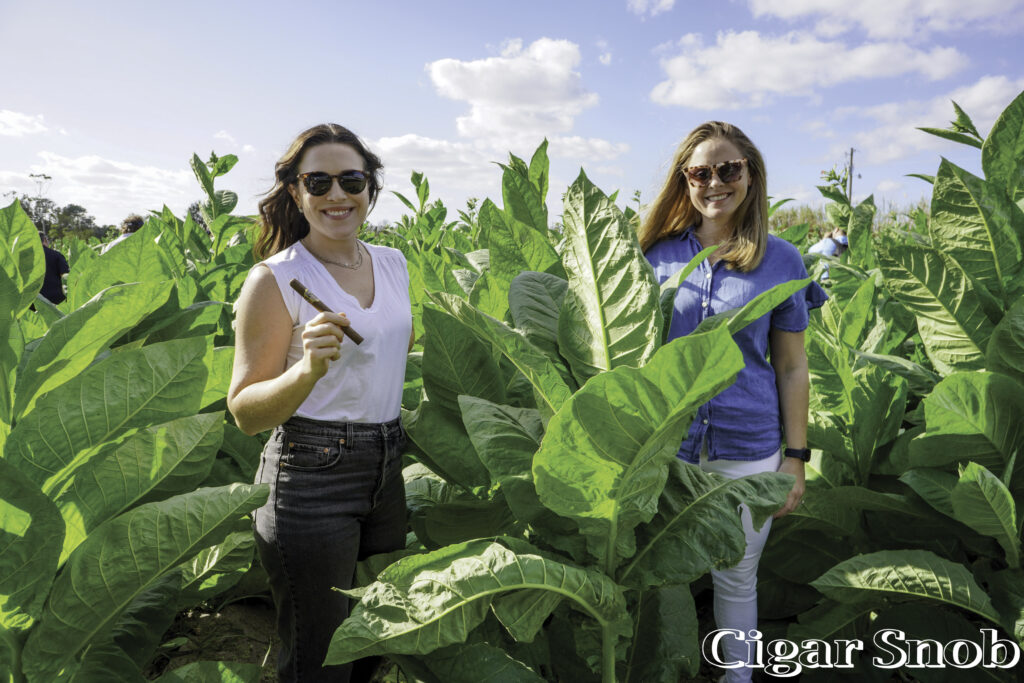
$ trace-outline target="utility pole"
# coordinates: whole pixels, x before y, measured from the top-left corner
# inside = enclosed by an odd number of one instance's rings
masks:
[[[849,155],[847,182],[847,197],[851,206],[853,205],[852,190],[854,172],[853,157],[855,152],[854,148],[850,148]]]

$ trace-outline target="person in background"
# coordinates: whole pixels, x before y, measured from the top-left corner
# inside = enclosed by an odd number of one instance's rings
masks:
[[[405,369],[413,332],[406,261],[400,250],[361,242],[357,235],[380,191],[381,161],[350,130],[335,124],[322,124],[301,132],[275,166],[275,185],[259,206],[261,225],[254,253],[263,260],[251,269],[236,304],[236,352],[227,402],[239,428],[250,435],[272,428],[255,480],[270,485],[269,501],[252,514],[259,557],[270,578],[281,644],[278,667],[280,681],[368,681],[377,662],[321,667],[333,633],[348,614],[349,599],[334,588],[351,588],[357,559],[405,547],[407,528],[405,492],[401,469],[405,432],[399,420]],[[319,312],[289,286],[293,277],[317,295],[332,312]],[[365,339],[358,345],[342,336],[349,325]]]
[[[107,252],[115,245],[125,240],[144,226],[144,219],[140,215],[132,213],[122,221],[120,228],[120,234],[102,247],[100,253],[102,254]]]
[[[845,231],[839,228],[836,228],[825,234],[821,240],[808,248],[807,252],[832,257],[839,257],[845,251],[848,246],[848,239]]]
[[[817,254],[834,258],[838,258],[848,247],[848,238],[845,231],[840,228],[836,228],[825,234],[821,240],[808,248],[807,254]],[[822,273],[821,278],[823,282],[830,279],[830,272],[829,263],[825,262],[822,266]]]
[[[43,284],[40,291],[41,295],[53,304],[58,304],[66,300],[62,277],[70,271],[69,265],[63,254],[49,246],[49,241],[44,232],[38,231],[39,236],[43,247],[45,260],[45,274]]]
[[[639,241],[660,282],[664,282],[707,246],[719,247],[678,286],[668,339],[690,334],[707,317],[743,306],[757,295],[781,283],[808,277],[800,253],[792,244],[768,233],[766,169],[759,150],[739,128],[723,122],[707,122],[694,129],[678,147],[668,178],[641,225]],[[809,309],[823,304],[828,297],[817,283],[810,284],[734,335],[745,364],[734,384],[699,408],[677,455],[688,464],[732,479],[763,472],[780,471],[796,478],[784,506],[773,515],[778,519],[799,506],[805,487],[804,466],[810,455],[806,441],[809,383],[808,365],[804,347],[804,332],[809,320]],[[742,561],[730,568],[712,571],[716,627],[747,632],[757,628],[757,567],[772,521],[754,530],[749,509],[740,506],[747,547]],[[750,663],[746,643],[730,637],[725,639],[725,657],[734,663]],[[722,679],[731,683],[751,680],[750,666],[730,668]]]

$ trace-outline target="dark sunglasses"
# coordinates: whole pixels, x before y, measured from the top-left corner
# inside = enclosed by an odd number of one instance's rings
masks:
[[[321,196],[327,193],[330,189],[334,179],[337,178],[340,188],[347,194],[352,195],[361,193],[366,187],[368,179],[366,174],[360,171],[347,171],[336,175],[332,175],[325,172],[316,171],[300,174],[298,177],[303,183],[309,194],[315,196]]]
[[[717,175],[722,184],[735,182],[741,178],[744,168],[748,162],[747,158],[726,161],[711,165],[692,166],[682,169],[690,182],[699,187],[706,187],[710,182],[713,176]]]

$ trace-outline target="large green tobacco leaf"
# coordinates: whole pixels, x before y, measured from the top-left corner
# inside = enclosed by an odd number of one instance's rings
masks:
[[[425,680],[423,676],[417,672],[416,679],[423,683],[434,680],[438,683],[544,683],[544,679],[522,662],[515,659],[501,648],[482,642],[462,645],[455,645],[440,649],[420,658],[434,678]],[[398,663],[405,670],[404,657],[399,656]]]
[[[872,248],[873,219],[876,211],[872,195],[853,208],[846,226],[849,241],[850,261],[864,270],[874,267]]]
[[[531,162],[531,167],[527,169],[525,163],[514,156],[510,165],[501,165],[504,170],[502,178],[502,196],[505,212],[511,219],[520,221],[540,235],[546,236],[548,228],[547,219],[547,209],[539,182],[546,184],[546,158],[546,154],[539,158],[536,153]]]
[[[1021,92],[1002,113],[993,126],[982,148],[982,167],[987,179],[1003,184],[1008,195],[1016,201],[1020,199],[1021,191],[1024,186],[1024,92]]]
[[[508,293],[508,284],[495,277],[489,270],[481,273],[474,283],[469,293],[469,303],[484,313],[497,319],[504,319],[509,310]]]
[[[460,419],[458,411],[452,412],[440,407],[430,400],[423,400],[415,411],[403,413],[403,424],[422,461],[432,470],[443,477],[468,489],[480,486],[486,486],[490,483],[487,470],[480,461]]]
[[[57,568],[57,562],[64,533],[64,523],[57,508],[39,489],[5,459],[0,458],[0,630],[26,628],[32,620],[38,617]]]
[[[1019,644],[1024,648],[1024,572],[1019,569],[1007,569],[989,575],[988,582],[993,601],[1001,614],[1003,627],[1016,638]]]
[[[862,629],[873,611],[877,609],[877,604],[874,600],[846,603],[826,599],[814,607],[798,616],[798,623],[791,623],[788,628],[787,637],[795,641],[810,639],[819,639],[830,640],[836,637],[856,637],[861,635]]]
[[[116,680],[122,683],[146,681],[142,670],[151,659],[163,636],[176,616],[180,576],[178,572],[169,572],[135,598],[129,606],[124,610],[108,633],[102,634],[91,643],[70,683],[93,683],[97,681]]]
[[[991,184],[975,176],[944,159],[939,167],[932,199],[930,229],[935,246],[956,261],[968,275],[1001,298],[1013,278],[1019,274],[1024,257],[1022,242],[1024,238],[1024,216],[1007,195],[1004,187]],[[1019,224],[1020,232],[1014,227]]]
[[[798,291],[802,289],[812,281],[809,277],[801,280],[793,280],[781,283],[757,295],[743,306],[725,311],[707,318],[698,325],[696,331],[701,332],[725,326],[732,335],[756,320],[769,313],[777,306]]]
[[[114,354],[39,399],[34,410],[16,425],[6,445],[4,456],[46,492],[53,491],[106,442],[118,437],[128,430],[147,426],[197,412],[208,372],[203,360],[209,341],[200,337],[145,346],[141,349]]]
[[[477,398],[462,396],[459,401],[466,430],[481,460],[488,470],[492,481],[498,484],[509,507],[518,521],[528,524],[547,544],[569,553],[579,562],[585,554],[584,543],[574,522],[555,514],[541,503],[533,481],[532,468],[533,457],[540,445],[545,430],[539,411],[491,403]]]
[[[45,273],[45,261],[43,249],[36,227],[16,199],[12,204],[0,210],[0,266],[8,278],[15,284],[16,294],[11,309],[16,320],[35,300],[42,286]]]
[[[565,364],[558,352],[558,313],[565,297],[568,285],[565,279],[552,274],[536,272],[522,272],[511,281],[508,292],[508,303],[514,325],[523,332],[529,341],[559,365]]]
[[[871,365],[858,369],[854,374],[855,386],[851,393],[853,412],[847,425],[853,448],[853,462],[849,463],[858,476],[858,483],[866,483],[873,468],[878,448],[896,438],[901,427],[907,399],[907,382],[897,374],[887,372],[878,366]]]
[[[1011,568],[1020,568],[1021,537],[1016,506],[1011,492],[1001,480],[981,465],[971,462],[961,472],[959,480],[952,490],[951,499],[955,518],[979,533],[995,538],[1005,550],[1007,562]]]
[[[244,519],[238,527],[245,530],[232,532],[223,542],[201,551],[189,561],[185,563],[181,571],[180,584],[181,596],[177,603],[185,608],[213,598],[237,584],[252,566],[255,548],[255,542],[251,526],[248,520]]]
[[[69,487],[55,500],[67,526],[61,558],[62,562],[97,526],[147,497],[169,496],[195,489],[208,476],[224,433],[224,414],[219,412],[191,416],[141,430],[124,441],[111,451],[86,463],[74,474]]]
[[[98,353],[132,327],[167,301],[173,285],[169,280],[151,284],[139,283],[111,287],[81,307],[54,323],[32,353],[18,380],[14,413],[20,417],[32,410],[38,397],[81,373],[94,359]]]
[[[934,460],[935,456],[944,457],[946,462],[953,460],[974,461],[1001,473],[1015,452],[1024,452],[1024,424],[1020,421],[1024,411],[1024,392],[1018,382],[998,373],[956,373],[941,381],[923,401],[927,431],[911,443],[912,461],[919,466],[928,462],[934,466],[941,464]],[[1017,458],[1017,470],[1024,472],[1020,454]]]
[[[913,244],[901,244],[890,241],[885,247],[879,249],[878,258],[887,286],[894,295],[915,314],[927,355],[940,374],[947,375],[959,370],[976,370],[984,367],[984,350],[994,327],[982,310],[969,279],[957,265],[932,248]]]
[[[651,267],[644,257],[633,230],[616,205],[581,173],[566,194],[564,219],[565,245],[562,255],[569,285],[559,316],[559,348],[580,385],[596,374],[621,366],[640,366],[648,361],[660,344],[663,320],[659,308],[659,289]]]
[[[174,279],[179,270],[174,259],[166,249],[156,242],[163,224],[151,218],[141,229],[130,238],[118,243],[102,256],[91,261],[79,271],[72,271],[68,279],[68,303],[71,309],[77,309],[102,290],[113,285],[136,282],[157,282]]]
[[[486,232],[490,256],[490,268],[493,274],[506,283],[512,281],[520,272],[529,271],[545,272],[552,268],[556,273],[562,270],[557,253],[547,239],[546,230],[541,232],[520,220],[498,210],[490,201],[486,200],[480,212],[481,225]]]
[[[1016,379],[1024,387],[1024,297],[1020,297],[1011,307],[1004,317],[997,325],[990,339],[986,353],[987,369],[1005,374]]]
[[[689,585],[672,585],[640,593],[638,600],[639,604],[633,612],[637,615],[632,647],[627,661],[620,670],[619,677],[624,683],[678,683],[684,671],[690,679],[696,676],[700,668],[701,660],[698,636],[698,620]]]
[[[25,344],[21,324],[14,319],[19,293],[17,284],[0,268],[0,451],[1,453],[14,420],[14,390],[17,374],[17,369],[23,353]]]
[[[610,574],[622,558],[631,557],[635,551],[634,527],[653,518],[672,461],[696,408],[729,385],[742,367],[742,356],[725,327],[712,332],[682,337],[661,348],[648,364],[639,369],[623,366],[593,377],[551,419],[540,449],[534,457],[533,477],[542,502],[556,513],[574,519],[587,539],[588,547]]]
[[[492,344],[520,370],[534,388],[538,397],[538,404],[543,403],[544,410],[552,415],[569,397],[571,392],[556,366],[543,352],[532,344],[523,333],[475,309],[461,298],[439,293],[434,295],[434,300],[449,313],[468,326],[480,340]]]
[[[375,653],[426,654],[444,646],[465,641],[469,633],[485,619],[495,598],[517,591],[552,592],[608,629],[628,620],[622,590],[603,574],[548,559],[532,551],[523,543],[510,543],[515,551],[498,542],[479,540],[450,546],[425,554],[408,557],[388,567],[366,591],[350,616],[334,633],[325,664],[340,664]],[[519,603],[521,609],[533,609],[537,603]],[[506,620],[515,614],[505,613]]]
[[[841,563],[810,584],[828,597],[843,603],[855,603],[867,600],[894,601],[923,600],[937,601],[967,610],[998,623],[999,618],[988,595],[979,587],[971,573],[963,566],[940,557],[931,552],[922,550],[886,550],[854,557]]]
[[[692,581],[708,571],[732,566],[742,558],[746,544],[738,506],[743,502],[751,509],[753,528],[760,528],[768,518],[782,506],[793,484],[792,476],[767,473],[730,480],[720,476],[702,472],[699,467],[686,464],[677,460],[670,465],[669,481],[658,503],[656,517],[638,530],[637,553],[619,575],[619,582],[626,585],[643,588],[665,584],[684,584]]]
[[[423,311],[423,321],[426,337],[424,342],[423,373],[424,388],[430,401],[456,415],[459,414],[458,398],[460,394],[476,396],[499,403],[507,402],[501,373],[488,345],[484,345],[462,322],[445,312],[426,305]]]
[[[55,582],[41,619],[28,638],[23,655],[25,672],[30,682],[50,680],[73,667],[74,660],[93,638],[109,629],[126,607],[164,574],[205,548],[221,541],[240,516],[260,506],[267,499],[268,491],[265,485],[256,486],[236,484],[229,487],[202,489],[163,501],[141,506],[98,528],[73,554]]]
[[[663,318],[663,336],[662,343],[666,342],[671,325],[675,299],[680,285],[713,251],[717,250],[719,245],[712,245],[705,248],[693,257],[685,266],[661,283],[659,290],[659,304]]]

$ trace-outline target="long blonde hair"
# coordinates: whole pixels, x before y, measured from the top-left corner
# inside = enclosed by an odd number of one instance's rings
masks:
[[[649,209],[637,235],[644,252],[664,237],[681,234],[686,228],[700,224],[701,216],[690,201],[688,182],[684,172],[697,146],[710,139],[724,139],[735,145],[747,159],[747,167],[751,183],[745,198],[732,216],[731,235],[720,247],[717,254],[729,267],[746,273],[760,265],[766,248],[768,231],[768,206],[765,169],[763,158],[756,146],[739,128],[728,123],[712,121],[701,124],[689,133],[679,146],[674,156],[671,169],[661,190]]]

